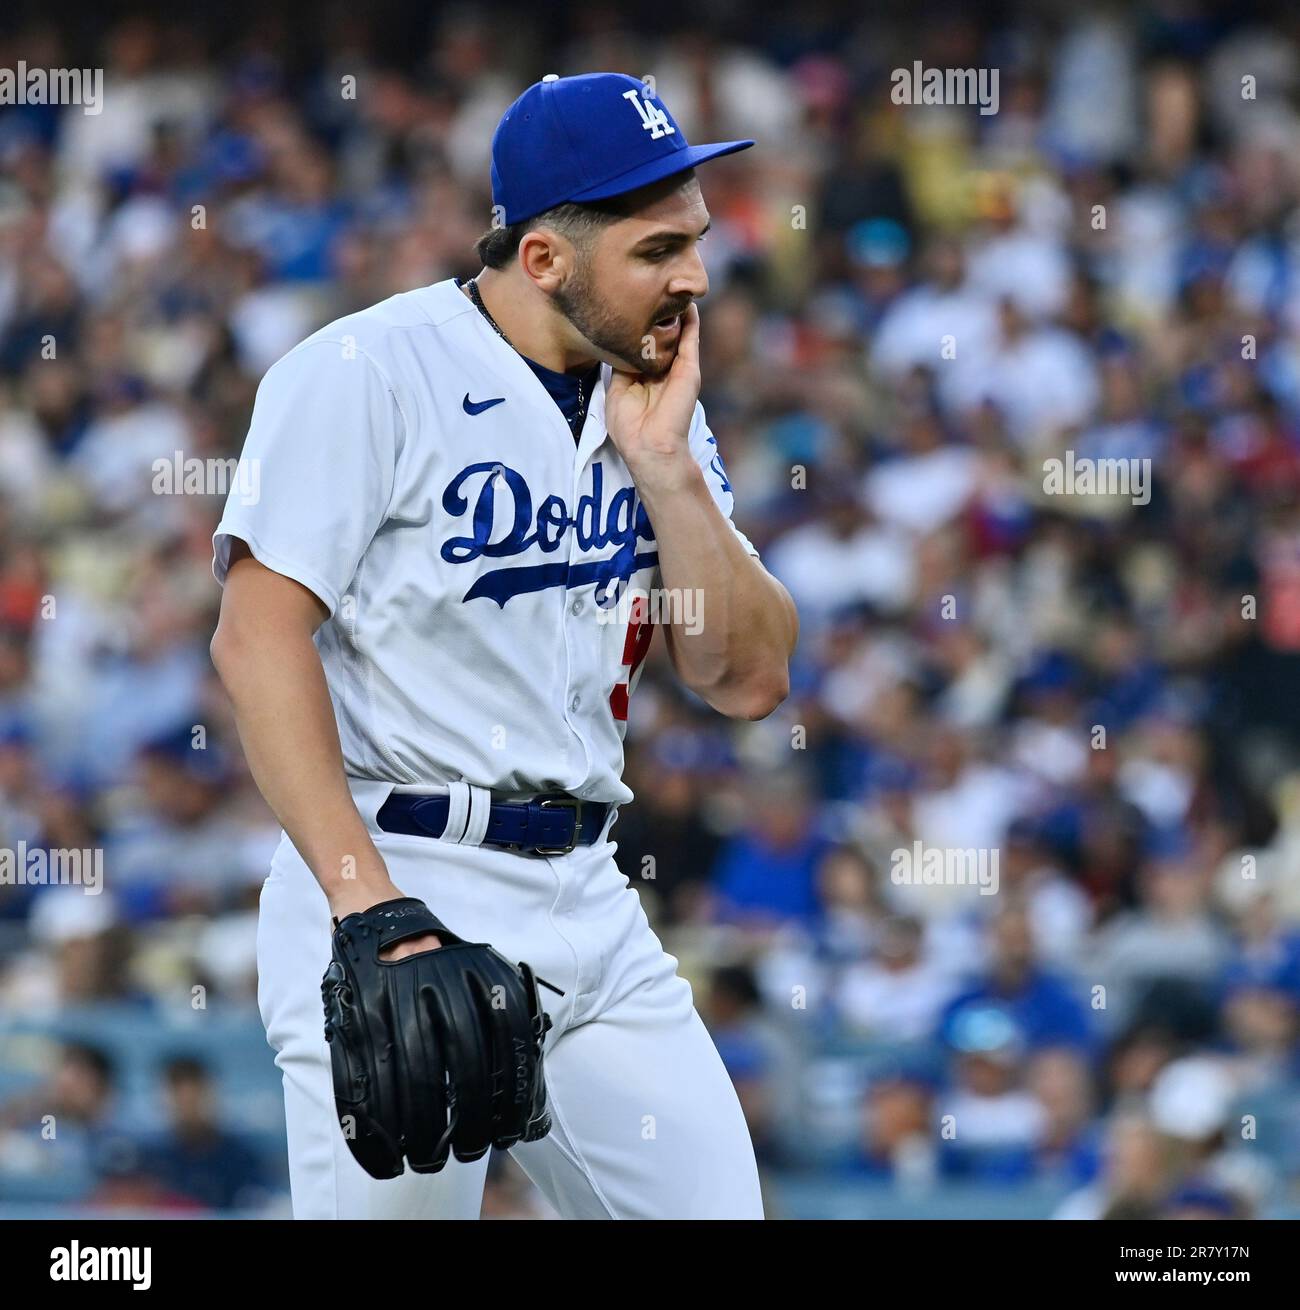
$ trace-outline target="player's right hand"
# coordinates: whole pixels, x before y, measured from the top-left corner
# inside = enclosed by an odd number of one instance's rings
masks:
[[[425,934],[383,949],[380,953],[380,958],[386,961],[393,961],[438,948],[442,945],[440,938],[433,934]]]
[[[401,898],[406,895],[390,881],[380,885],[349,880],[329,897],[330,912],[335,921],[340,921],[350,914],[364,911],[383,902]],[[394,961],[440,947],[443,943],[435,934],[428,933],[393,944],[381,951],[380,958],[386,961]]]

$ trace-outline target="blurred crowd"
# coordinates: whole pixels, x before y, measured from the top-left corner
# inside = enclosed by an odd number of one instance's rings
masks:
[[[487,146],[500,111],[542,73],[613,69],[651,76],[691,140],[757,137],[759,147],[702,169],[711,292],[702,305],[703,401],[737,499],[737,521],[797,600],[803,622],[789,701],[761,724],[724,721],[675,684],[659,640],[631,702],[626,777],[637,797],[615,823],[620,862],[686,976],[737,1085],[767,1174],[900,1189],[1047,1187],[1063,1217],[1261,1216],[1300,1202],[1300,24],[1197,3],[985,21],[954,7],[902,25],[818,6],[737,32],[724,21],[648,38],[603,8],[576,10],[554,31],[535,12],[420,11],[398,52],[356,7],[325,7],[310,40],[272,9],[232,40],[183,21],[122,20],[91,35],[34,25],[0,36],[0,66],[104,66],[106,108],[0,107],[0,844],[103,852],[103,890],[0,884],[0,1017],[6,1030],[109,1004],[116,1014],[254,1010],[256,898],[279,832],[252,785],[207,651],[220,599],[209,565],[221,495],[160,493],[154,461],[237,456],[261,373],[319,324],[405,289],[477,271],[471,248],[490,218]],[[222,1052],[190,1021],[187,1042],[160,1056],[132,1118],[115,1098],[116,1054],[81,1036],[0,1054],[0,1201],[12,1195],[47,1114],[87,1141],[83,1203],[250,1209],[283,1194],[282,1164],[222,1112]],[[914,64],[999,69],[1000,109],[894,104],[889,73]],[[897,881],[895,852],[914,844],[997,852],[998,891]],[[1148,462],[1150,495],[1048,494],[1043,462],[1066,457]],[[495,1170],[488,1213],[531,1212],[517,1177]]]

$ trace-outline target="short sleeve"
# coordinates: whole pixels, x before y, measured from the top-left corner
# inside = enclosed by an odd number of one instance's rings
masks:
[[[702,405],[697,402],[689,434],[689,442],[691,453],[700,467],[713,498],[747,552],[758,559],[760,554],[745,535],[736,527],[732,518],[734,507],[734,498],[731,484],[724,467],[716,440],[707,425]]]
[[[339,341],[314,340],[298,346],[269,369],[258,388],[251,423],[221,521],[214,534],[213,576],[224,586],[233,538],[241,538],[261,563],[311,589],[333,615],[391,502],[404,430],[402,414],[387,379],[368,355]]]

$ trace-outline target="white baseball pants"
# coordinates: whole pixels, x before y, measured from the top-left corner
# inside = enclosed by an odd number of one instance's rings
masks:
[[[516,1144],[510,1154],[563,1218],[763,1218],[755,1155],[735,1090],[672,958],[651,929],[636,891],[617,868],[608,828],[597,843],[558,857],[526,857],[495,848],[380,832],[373,819],[392,785],[352,781],[353,795],[396,885],[405,894],[422,899],[447,926],[465,939],[489,942],[512,961],[525,961],[566,995],[540,990],[553,1026],[547,1037],[544,1069],[553,1128],[542,1141]],[[466,1165],[452,1158],[438,1174],[406,1173],[393,1180],[373,1180],[352,1158],[336,1116],[320,986],[331,953],[331,922],[326,898],[291,842],[283,836],[261,894],[258,936],[259,1008],[283,1078],[293,1212],[296,1218],[477,1219],[490,1156]]]

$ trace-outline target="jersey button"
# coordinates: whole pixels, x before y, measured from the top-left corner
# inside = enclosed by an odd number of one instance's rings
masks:
[[[572,698],[570,704],[570,709],[573,711],[577,711],[580,707],[582,698],[580,694],[575,694]]]
[[[571,613],[576,616],[576,615],[580,614],[583,608],[583,601],[580,599],[575,599],[571,606]]]

